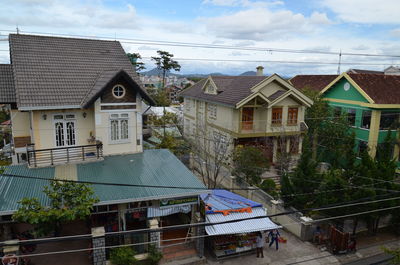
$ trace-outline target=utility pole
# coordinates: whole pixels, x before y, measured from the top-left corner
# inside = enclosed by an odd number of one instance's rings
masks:
[[[340,49],[339,57],[338,68],[337,73],[339,76],[341,72],[341,68],[340,70],[341,66],[341,58],[342,54]]]

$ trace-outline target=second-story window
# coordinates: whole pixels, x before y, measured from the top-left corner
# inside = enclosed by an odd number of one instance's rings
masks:
[[[208,114],[208,118],[216,120],[214,119],[217,119],[217,106],[214,104],[208,104],[207,108]]]
[[[276,108],[272,108],[272,125],[278,125],[282,124],[282,107],[278,107]]]
[[[68,146],[72,146],[76,145],[75,119],[75,115],[73,114],[58,114],[53,116],[54,121],[55,135],[55,144],[57,147]]]
[[[296,107],[289,107],[288,110],[288,117],[287,124],[290,125],[296,125],[298,122],[298,108]]]
[[[354,126],[356,121],[356,110],[354,109],[348,109],[347,112],[347,118],[350,126]]]
[[[120,85],[117,85],[113,87],[112,92],[114,97],[119,99],[120,98],[124,97],[125,93],[125,89],[124,87]]]
[[[112,143],[117,143],[128,142],[129,140],[129,114],[125,113],[121,113],[119,114],[110,114],[110,139]]]

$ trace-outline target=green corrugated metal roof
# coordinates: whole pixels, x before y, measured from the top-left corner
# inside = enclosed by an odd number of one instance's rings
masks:
[[[46,180],[42,180],[25,178],[9,177],[4,176],[0,175],[0,215],[4,215],[14,211],[18,209],[18,201],[26,197],[30,198],[35,197],[39,199],[42,204],[47,204],[48,200],[42,191],[43,191],[44,186],[51,184]],[[54,168],[44,168],[30,169],[23,165],[19,165],[15,166],[10,166],[5,168],[4,174],[20,175],[30,177],[34,176],[39,177],[53,179],[54,177]]]
[[[165,198],[189,196],[204,193],[206,188],[189,169],[187,169],[170,151],[163,149],[155,149],[153,150],[146,150],[142,153],[112,156],[105,157],[103,161],[94,162],[83,164],[77,164],[77,170],[78,180],[83,181],[108,182],[124,184],[125,183],[130,184],[187,187],[182,189],[139,187],[129,187],[98,185],[93,185],[93,189],[100,200],[100,204],[120,203],[124,202]],[[0,176],[0,214],[6,212],[15,211],[18,206],[18,201],[25,197],[38,197],[42,202],[46,203],[46,197],[42,194],[43,186],[48,185],[48,181],[18,178],[12,178]],[[54,178],[54,168],[29,169],[25,166],[20,165],[18,166],[9,166],[4,173],[8,174]]]

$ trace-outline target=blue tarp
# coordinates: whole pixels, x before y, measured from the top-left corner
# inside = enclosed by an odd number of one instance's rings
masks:
[[[206,210],[206,214],[212,214],[216,212],[214,211],[219,211],[235,209],[239,209],[251,207],[251,208],[256,207],[262,207],[262,204],[253,201],[245,198],[239,195],[233,193],[226,190],[221,189],[213,190],[211,194],[201,194],[200,197],[208,207],[208,210]]]

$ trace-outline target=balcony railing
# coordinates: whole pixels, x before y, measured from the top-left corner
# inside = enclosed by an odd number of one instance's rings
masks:
[[[95,161],[103,158],[103,150],[102,145],[100,142],[99,144],[76,146],[64,147],[45,149],[41,149],[35,150],[33,145],[27,146],[27,160],[29,167],[43,167],[63,164],[70,163],[75,163],[89,161]]]

